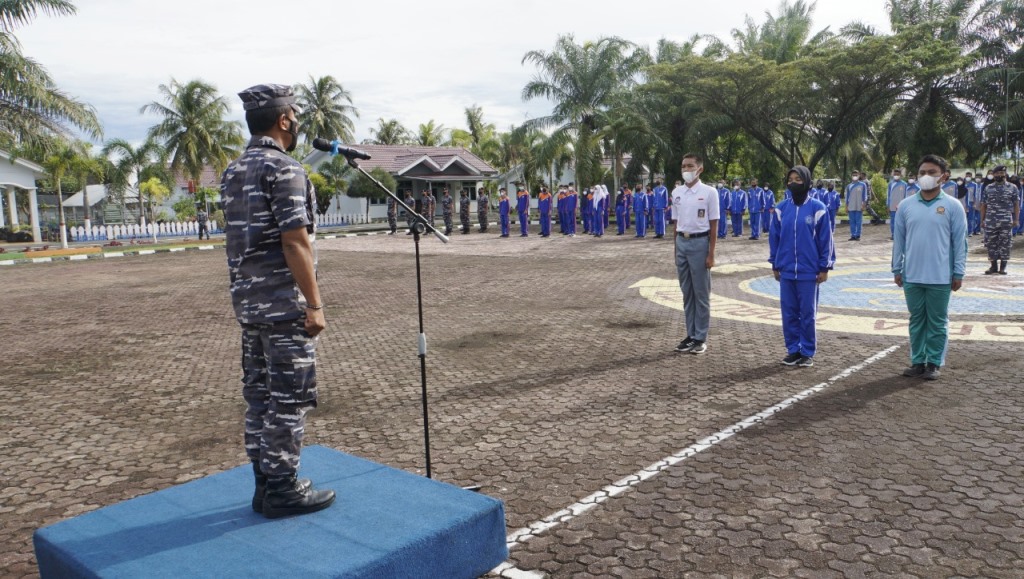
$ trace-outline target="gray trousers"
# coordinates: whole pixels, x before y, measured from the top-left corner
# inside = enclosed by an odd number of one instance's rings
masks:
[[[697,238],[687,238],[677,235],[675,239],[675,260],[679,282],[684,300],[684,309],[687,335],[695,340],[706,341],[710,319],[711,272],[706,266],[706,259],[708,255],[710,240],[708,236]]]

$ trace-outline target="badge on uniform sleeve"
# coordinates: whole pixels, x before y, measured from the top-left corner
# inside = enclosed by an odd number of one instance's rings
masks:
[[[945,213],[945,207],[943,206],[938,206],[936,212],[941,215]]]
[[[697,215],[699,219],[703,219],[705,216],[706,209],[698,209],[698,215]]]

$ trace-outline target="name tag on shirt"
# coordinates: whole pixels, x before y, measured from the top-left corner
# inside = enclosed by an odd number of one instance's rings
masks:
[[[697,215],[699,219],[703,219],[705,217],[706,211],[705,209],[698,209]]]

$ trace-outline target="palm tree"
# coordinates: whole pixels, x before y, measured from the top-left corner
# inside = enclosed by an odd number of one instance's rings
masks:
[[[204,166],[210,166],[218,173],[224,170],[231,159],[238,155],[240,147],[245,143],[239,122],[224,120],[230,109],[226,100],[217,93],[217,89],[212,85],[200,80],[193,80],[184,84],[172,79],[169,85],[160,85],[158,90],[163,96],[164,104],[155,101],[142,107],[140,113],[154,113],[162,117],[161,121],[149,130],[148,139],[161,143],[170,159],[170,167],[173,172],[191,178],[198,186]]]
[[[40,12],[49,15],[70,15],[75,13],[75,6],[67,0],[7,0],[0,2],[0,139],[7,146],[18,144],[34,147],[51,144],[54,138],[66,138],[70,127],[78,128],[92,137],[100,137],[102,130],[94,110],[58,89],[42,66],[22,54],[20,45],[12,33],[15,28],[28,23]]]
[[[373,138],[364,141],[364,144],[395,145],[404,144],[408,144],[410,139],[408,130],[396,119],[388,119],[378,118],[378,127],[369,129]]]
[[[745,21],[745,30],[733,29],[732,34],[741,55],[755,56],[781,64],[794,61],[818,49],[835,42],[835,37],[827,27],[811,36],[812,18],[817,2],[808,3],[803,0],[796,0],[791,4],[786,0],[782,0],[778,8],[778,16],[766,11],[766,21],[758,26],[748,15]]]
[[[443,125],[437,125],[433,119],[424,124],[420,124],[418,128],[416,139],[416,143],[422,146],[439,146],[445,141],[444,137],[445,129]]]
[[[602,153],[599,146],[600,140],[597,133],[604,124],[603,120],[615,95],[634,86],[640,72],[650,61],[649,54],[632,43],[616,37],[602,38],[595,42],[576,44],[572,35],[559,36],[553,52],[531,51],[523,57],[523,63],[531,62],[540,69],[538,75],[523,88],[522,97],[526,100],[542,97],[553,101],[554,107],[550,115],[526,121],[523,127],[531,129],[553,129],[551,136],[556,141],[572,142],[577,182],[594,184],[600,176]]]
[[[125,194],[132,185],[133,177],[136,188],[143,180],[143,172],[155,165],[163,167],[164,152],[160,145],[150,140],[137,147],[122,139],[114,139],[107,142],[102,151],[103,155],[112,159],[114,166],[109,176],[109,185],[113,193],[118,197],[121,206],[122,220],[125,216]],[[139,224],[145,227],[145,215],[141,193],[138,199]]]
[[[331,75],[314,78],[311,74],[308,83],[295,85],[297,101],[303,111],[299,118],[300,123],[299,132],[308,143],[318,137],[350,143],[354,141],[354,124],[352,117],[359,117],[358,111],[352,104],[351,94]]]
[[[58,212],[61,247],[65,249],[68,248],[67,231],[63,201],[62,182],[65,177],[74,172],[81,151],[77,150],[77,144],[74,145],[65,141],[58,141],[51,152],[41,163],[53,181],[56,189],[58,204]]]

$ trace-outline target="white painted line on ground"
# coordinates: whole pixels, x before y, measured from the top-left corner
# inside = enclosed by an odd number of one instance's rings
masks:
[[[546,575],[540,572],[523,570],[516,567],[511,564],[506,562],[491,570],[487,575],[492,575],[507,579],[543,579]]]
[[[901,347],[899,344],[876,353],[859,364],[848,368],[824,382],[796,394],[764,410],[730,426],[646,467],[636,473],[619,480],[569,506],[512,533],[507,536],[507,545],[510,550],[536,536],[573,519],[591,510],[611,498],[621,495],[654,476],[754,425],[761,423],[768,418],[829,387],[837,381],[847,377],[875,362],[879,361]],[[506,569],[519,570],[510,565]]]

